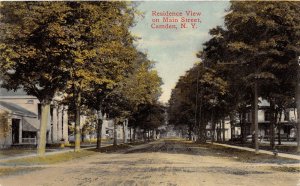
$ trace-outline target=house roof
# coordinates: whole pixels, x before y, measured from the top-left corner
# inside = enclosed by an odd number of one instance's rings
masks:
[[[32,117],[36,117],[38,116],[34,113],[16,104],[8,102],[0,101],[0,106],[1,106],[9,110],[14,114],[16,114],[24,116]]]
[[[269,107],[270,105],[270,104],[267,100],[259,98],[259,103],[257,104],[261,107]]]
[[[28,94],[22,89],[17,89],[16,91],[12,90],[9,90],[8,92],[8,90],[4,88],[0,88],[0,96],[28,96]]]
[[[39,127],[39,122],[37,118],[31,118],[25,117],[23,121],[23,126],[22,130],[25,131],[30,131],[34,132],[38,131]]]

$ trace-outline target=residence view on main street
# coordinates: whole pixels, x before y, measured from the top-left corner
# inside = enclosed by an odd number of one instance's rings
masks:
[[[226,185],[300,186],[300,16],[300,3],[296,1],[136,1],[0,1],[0,186],[39,185],[114,185],[164,185],[173,186],[199,185],[203,186]]]

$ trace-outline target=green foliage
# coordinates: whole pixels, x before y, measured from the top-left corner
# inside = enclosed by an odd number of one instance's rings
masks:
[[[259,96],[274,102],[273,106],[281,110],[291,105],[291,101],[295,101],[295,91],[297,83],[297,58],[300,54],[299,46],[300,32],[300,19],[298,15],[300,6],[295,2],[268,2],[264,1],[250,2],[235,2],[233,1],[225,17],[225,22],[224,27],[219,26],[210,30],[211,39],[204,44],[203,51],[198,52],[197,57],[202,59],[204,66],[210,69],[213,74],[204,74],[200,72],[199,91],[201,94],[198,101],[201,105],[201,111],[195,107],[196,99],[195,95],[197,83],[186,75],[179,80],[176,87],[172,92],[169,111],[170,115],[170,122],[176,121],[180,124],[190,123],[191,127],[195,120],[190,119],[195,115],[195,111],[200,112],[204,109],[206,111],[213,112],[214,121],[237,112],[243,114],[248,111],[247,105],[253,105],[252,101],[254,97],[253,92],[253,85],[255,81],[259,81]],[[199,113],[203,119],[210,116],[205,113]],[[219,89],[212,88],[222,84],[227,86]],[[215,99],[214,104],[209,104],[209,99]],[[273,112],[281,112],[274,109]],[[213,90],[208,94],[209,89]],[[196,76],[194,71],[194,80]]]
[[[220,107],[224,106],[222,98],[228,91],[228,86],[226,81],[219,77],[215,70],[204,67],[202,63],[196,65],[188,71],[187,71],[185,75],[180,78],[176,86],[172,91],[171,100],[170,98],[168,111],[169,113],[169,122],[176,125],[188,125],[189,131],[189,135],[193,130],[198,136],[206,137],[202,134],[205,130],[206,123],[211,119],[211,113],[217,111],[215,110],[222,111]],[[225,115],[224,110],[223,113],[218,113],[218,116],[216,113],[214,117],[219,119]]]
[[[9,120],[9,113],[7,112],[2,112],[1,114],[0,112],[0,117],[1,133],[0,133],[5,139],[8,135],[9,136],[11,129],[11,127],[8,120]]]
[[[63,35],[62,30],[57,26],[57,22],[63,22],[63,17],[59,17],[61,13],[68,9],[64,3],[34,2],[2,2],[0,21],[1,25],[0,33],[1,37],[0,42],[0,67],[3,80],[3,86],[9,89],[16,89],[21,87],[30,95],[36,96],[40,101],[52,99],[57,91],[61,89],[65,86],[66,80],[65,80],[68,75],[63,67],[66,59],[62,53],[67,49],[60,42]]]
[[[8,2],[2,2],[0,22],[1,22],[0,57],[1,76],[3,79],[3,86],[9,89],[23,88],[30,95],[36,96],[40,101],[48,104],[58,92],[67,92],[70,104],[70,108],[74,107],[76,118],[76,127],[80,123],[78,115],[80,114],[80,107],[83,103],[82,96],[91,95],[86,99],[90,99],[89,106],[98,110],[102,100],[103,96],[106,96],[107,90],[111,90],[127,75],[131,68],[132,61],[135,59],[136,51],[133,45],[134,38],[128,30],[134,23],[135,8],[130,3],[113,1],[115,2]],[[78,126],[76,130],[78,134]]]
[[[142,104],[141,106],[140,104],[138,111],[133,114],[130,121],[131,121],[131,126],[135,127],[137,126],[142,129],[147,130],[152,130],[157,129],[157,128],[165,123],[165,112],[166,108],[163,105],[159,104]]]
[[[134,121],[138,118],[134,118],[137,114],[141,112],[141,106],[146,105],[156,105],[159,97],[161,93],[161,89],[160,87],[162,83],[161,79],[158,75],[156,70],[153,69],[154,63],[148,60],[146,55],[140,52],[139,51],[137,59],[133,62],[133,70],[123,82],[122,80],[106,99],[103,107],[105,107],[105,112],[109,114],[109,116],[114,118],[117,117],[122,121],[126,118],[131,118],[132,126],[137,126],[142,127],[142,125]]]
[[[96,131],[96,123],[97,119],[95,114],[91,112],[90,112],[83,114],[87,116],[87,117],[85,121],[82,126],[82,134],[86,135],[87,134],[94,134]]]
[[[5,162],[4,163],[4,164],[13,165],[22,165],[26,166],[41,165],[49,165],[57,163],[67,162],[68,161],[82,158],[96,154],[94,153],[96,152],[85,150],[84,150],[80,152],[68,152],[57,154],[52,155],[48,155],[44,157],[27,157],[19,159],[13,160],[9,160]]]

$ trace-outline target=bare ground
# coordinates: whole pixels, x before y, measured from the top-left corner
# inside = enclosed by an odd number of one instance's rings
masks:
[[[0,186],[27,185],[42,185],[46,186],[59,185],[67,186],[80,185],[129,185],[165,185],[169,186],[182,185],[199,185],[203,186],[220,185],[225,186],[230,185],[245,186],[249,185],[254,186],[260,185],[265,186],[295,186],[300,185],[300,177],[298,169],[292,169],[300,167],[297,162],[281,160],[268,162],[246,162],[239,158],[237,153],[224,152],[225,154],[215,149],[211,149],[209,145],[200,146],[186,142],[175,140],[161,140],[144,145],[137,146],[130,149],[112,153],[101,153],[87,157],[83,159],[78,159],[62,163],[52,165],[32,166],[30,168],[38,168],[30,172],[23,171],[22,173],[5,176],[0,177]],[[262,158],[270,158],[265,156]]]

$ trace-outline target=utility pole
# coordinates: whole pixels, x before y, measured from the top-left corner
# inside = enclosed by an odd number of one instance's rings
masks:
[[[97,117],[97,145],[96,147],[99,151],[101,147],[102,131],[103,117],[101,109],[101,105],[100,108],[96,111]]]
[[[198,99],[199,85],[199,72],[200,74],[199,70],[200,71],[198,67],[197,74],[197,81],[196,96],[196,100],[195,107],[196,105],[195,112],[195,126],[197,130],[199,130],[197,125],[198,123],[197,124],[197,119],[198,105]]]
[[[258,90],[257,81],[257,77],[255,77],[254,90],[254,113],[255,111],[254,116],[255,114],[254,120],[255,136],[254,135],[255,145],[255,153],[258,154],[259,152],[258,135],[258,92],[257,88]]]
[[[296,98],[297,116],[296,120],[297,122],[297,152],[300,152],[300,56],[298,56],[298,60],[297,73],[297,79],[296,90],[296,94],[295,98]]]

